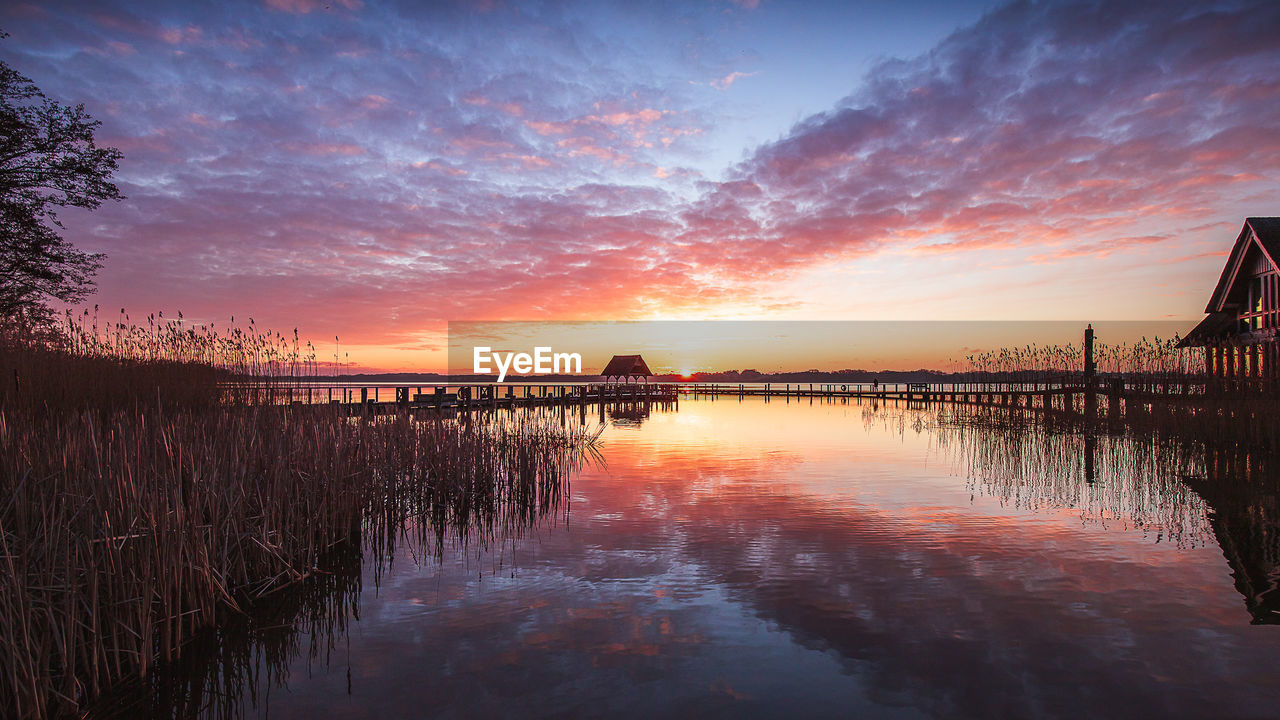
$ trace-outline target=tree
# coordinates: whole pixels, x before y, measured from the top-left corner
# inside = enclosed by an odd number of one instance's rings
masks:
[[[94,209],[104,201],[124,198],[109,180],[123,154],[113,148],[95,146],[93,135],[100,123],[86,113],[83,105],[64,106],[44,95],[31,80],[0,61],[0,320],[25,322],[49,317],[50,301],[79,302],[93,291],[93,275],[101,266],[102,255],[82,252],[61,237],[62,226],[55,209],[69,206]]]

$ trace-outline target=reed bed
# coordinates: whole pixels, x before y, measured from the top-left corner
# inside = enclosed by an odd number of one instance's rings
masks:
[[[1082,521],[1104,525],[1119,525],[1154,534],[1157,541],[1171,542],[1180,547],[1200,547],[1213,540],[1204,501],[1182,480],[1204,474],[1204,454],[1191,445],[1165,440],[1150,434],[1096,435],[1038,421],[1029,410],[951,405],[942,407],[929,423],[935,445],[970,481],[973,490],[1013,507],[1035,511],[1071,509],[1078,512]]]
[[[166,319],[161,315],[149,315],[144,323],[133,323],[123,309],[117,321],[101,321],[96,306],[93,312],[67,313],[59,323],[33,331],[0,323],[0,408],[60,413],[90,409],[111,411],[163,405],[170,407],[206,407],[222,404],[258,405],[281,402],[308,377],[318,377],[324,368],[337,369],[337,350],[333,364],[320,364],[314,344],[301,341],[296,329],[290,334],[258,329],[251,317],[243,327],[232,324],[224,328],[209,324],[188,324],[182,316]]]
[[[191,639],[176,662],[161,663],[148,675],[117,684],[88,708],[86,718],[165,717],[240,718],[248,707],[265,701],[273,689],[287,687],[290,664],[298,657],[326,664],[348,631],[349,621],[360,616],[359,596],[366,573],[377,586],[403,545],[417,562],[436,560],[474,546],[478,552],[515,539],[539,525],[560,506],[567,484],[545,475],[546,468],[557,465],[565,479],[584,462],[600,460],[594,441],[601,429],[567,424],[563,430],[533,409],[523,414],[497,413],[480,423],[461,422],[492,434],[496,442],[521,446],[525,451],[510,453],[488,470],[438,464],[436,472],[450,473],[455,483],[431,483],[430,470],[422,465],[395,478],[380,476],[369,489],[359,535],[323,552],[318,566],[325,570],[255,601],[251,613],[231,613]],[[482,479],[490,474],[506,477],[510,482],[490,483]],[[464,489],[478,480],[479,493]],[[376,422],[400,422],[381,418]]]
[[[369,420],[346,418],[327,408],[220,408],[168,411],[162,407],[109,414],[88,411],[52,416],[0,411],[0,659],[5,669],[0,688],[0,715],[36,718],[71,711],[121,678],[146,675],[155,662],[172,662],[198,630],[245,609],[262,598],[322,571],[322,556],[359,536],[363,525],[373,530],[370,546],[379,553],[410,516],[437,530],[523,516],[554,503],[573,468],[593,445],[595,435],[584,428],[566,429],[525,416],[484,423],[396,416]]]
[[[1143,338],[1133,343],[1110,344],[1098,341],[1094,347],[1094,357],[1099,377],[1121,378],[1148,391],[1160,389],[1171,392],[1204,383],[1204,356],[1202,348],[1178,348],[1179,337],[1169,338]],[[962,376],[968,382],[979,384],[991,391],[1011,390],[1030,386],[1079,381],[1083,378],[1084,347],[1080,344],[1046,345],[1031,344],[1023,347],[1007,348],[969,355],[964,358]]]
[[[1133,431],[1212,445],[1219,448],[1237,447],[1258,452],[1280,452],[1280,383],[1261,379],[1223,380],[1205,377],[1203,348],[1177,348],[1178,337],[1146,339],[1130,344],[1095,344],[1096,375],[1094,379],[1097,404],[1086,408],[1083,392],[1069,397],[1067,407],[1039,419],[1052,425],[1103,427],[1110,433]],[[1075,345],[1055,346],[1028,346],[968,356],[964,378],[979,392],[1030,390],[1058,385],[1084,385],[1083,348]]]
[[[340,544],[321,558],[326,571],[257,602],[250,614],[229,614],[216,625],[194,635],[177,661],[160,665],[145,677],[129,678],[116,685],[84,711],[82,717],[109,720],[153,717],[230,719],[245,717],[245,708],[265,703],[274,689],[287,687],[291,662],[304,654],[308,661],[328,664],[353,619],[359,620],[359,598],[362,587],[362,553],[357,540]]]
[[[1280,472],[1274,452],[1244,446],[1187,439],[1179,433],[1168,434],[1166,426],[1127,426],[1124,433],[1101,434],[1089,428],[1037,421],[1027,409],[943,405],[923,423],[918,410],[913,424],[927,426],[939,451],[967,476],[974,492],[998,498],[1002,503],[1034,511],[1075,510],[1084,523],[1126,527],[1181,548],[1216,545],[1221,549],[1252,624],[1280,624]]]
[[[326,563],[347,550],[390,553],[409,527],[427,544],[493,533],[499,525],[528,522],[555,505],[571,472],[593,454],[596,435],[582,426],[559,426],[534,416],[511,414],[481,420],[410,417],[350,418],[335,408],[280,406],[304,380],[321,372],[315,347],[292,335],[244,327],[217,328],[153,314],[135,325],[123,311],[115,322],[100,321],[97,308],[41,328],[0,326],[0,717],[41,717],[73,713],[122,679],[147,678],[154,667],[174,664],[192,640],[281,596],[282,589],[333,578]]]

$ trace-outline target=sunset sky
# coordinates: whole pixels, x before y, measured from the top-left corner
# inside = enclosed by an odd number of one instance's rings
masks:
[[[98,139],[125,152],[117,180],[127,200],[92,212],[63,212],[68,240],[108,256],[95,299],[111,318],[123,306],[136,318],[158,310],[200,322],[248,318],[330,344],[334,335],[365,370],[442,368],[447,320],[771,319],[778,320],[1197,320],[1245,215],[1280,215],[1280,2],[917,2],[433,3],[332,0],[196,3],[46,2],[0,7],[0,57],[61,102],[81,102],[101,122]]]

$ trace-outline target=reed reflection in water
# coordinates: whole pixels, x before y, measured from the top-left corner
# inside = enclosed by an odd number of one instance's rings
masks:
[[[157,714],[296,717],[604,715],[630,717],[672,712],[716,716],[1028,717],[1269,715],[1276,706],[1280,632],[1263,624],[1274,618],[1277,557],[1276,480],[1259,460],[1135,438],[1084,435],[1001,415],[983,417],[947,409],[745,398],[681,402],[679,409],[611,416],[601,441],[605,464],[581,469],[569,493],[482,532],[483,542],[440,535],[433,518],[396,541],[379,547],[368,533],[360,574],[328,604],[318,600],[270,642],[264,626],[241,647],[235,665],[215,656],[194,676],[256,678],[230,684],[209,680],[160,680],[158,684],[202,683],[203,693],[175,692],[185,702],[165,705],[163,687],[154,688]],[[201,711],[193,698],[221,697]]]
[[[1153,534],[1155,542],[1167,541],[1185,548],[1215,543],[1222,551],[1254,624],[1280,624],[1280,483],[1273,457],[1231,448],[1164,442],[1147,434],[1100,436],[1083,432],[1062,433],[1035,421],[1033,412],[951,406],[938,409],[936,439],[961,460],[976,487],[1018,507],[1067,507],[1077,509],[1085,522],[1114,523]]]

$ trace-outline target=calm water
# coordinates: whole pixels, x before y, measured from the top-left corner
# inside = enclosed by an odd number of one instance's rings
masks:
[[[224,714],[286,718],[573,716],[1056,717],[1260,717],[1280,715],[1280,627],[1272,625],[1277,551],[1276,487],[1204,456],[1179,464],[1140,444],[1067,435],[1029,438],[931,430],[929,414],[845,404],[726,399],[682,401],[678,411],[612,419],[603,439],[606,464],[574,477],[566,504],[516,539],[447,544],[440,558],[414,543],[400,546],[389,568],[366,563],[341,592],[254,629],[249,646],[232,630],[174,685],[210,683],[193,705]]]

